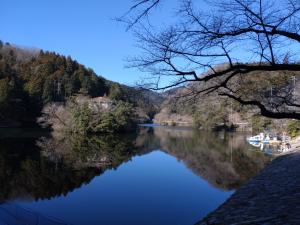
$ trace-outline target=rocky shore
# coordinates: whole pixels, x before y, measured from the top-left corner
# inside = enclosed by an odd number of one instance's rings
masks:
[[[214,211],[207,216],[201,221],[197,223],[197,225],[220,224],[283,224],[300,224],[300,144],[298,142],[293,144],[291,151],[278,156],[255,177],[251,179],[248,183],[235,192],[227,201]]]

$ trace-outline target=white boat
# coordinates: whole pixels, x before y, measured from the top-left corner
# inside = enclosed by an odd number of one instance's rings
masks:
[[[269,144],[270,142],[270,136],[268,135],[265,136],[264,133],[261,133],[258,135],[247,138],[248,142],[256,143],[260,142],[262,143]]]
[[[264,140],[264,134],[263,133],[259,133],[261,134],[257,135],[247,138],[248,141],[251,142],[263,142]]]
[[[261,142],[262,141],[260,135],[255,135],[257,136],[253,136],[246,139],[250,142]]]
[[[255,147],[263,149],[263,145],[265,145],[261,142],[255,141],[249,141],[249,144]]]

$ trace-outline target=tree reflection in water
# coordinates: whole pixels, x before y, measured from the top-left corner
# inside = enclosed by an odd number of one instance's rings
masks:
[[[157,127],[153,130],[143,129],[137,139],[137,144],[142,145],[147,144],[143,149],[159,149],[175,157],[180,160],[197,175],[202,177],[215,187],[227,190],[237,189],[243,184],[260,171],[271,158],[247,144],[245,135],[242,133],[226,133],[222,132],[218,133],[213,133],[197,131],[190,129],[170,129],[163,127]]]
[[[24,198],[29,200],[48,199],[62,195],[65,195],[76,188],[78,188],[83,184],[87,184],[96,176],[100,175],[106,170],[112,168],[116,168],[123,162],[128,160],[135,154],[133,142],[134,139],[113,137],[111,136],[98,137],[94,136],[90,137],[74,136],[59,140],[52,138],[42,138],[37,141],[33,139],[8,139],[0,140],[0,202],[11,201],[9,200]]]
[[[140,128],[138,132],[127,135],[112,135],[86,136],[74,135],[62,138],[54,135],[49,138],[39,138],[38,140],[26,138],[8,138],[0,140],[0,202],[4,202],[22,198],[30,200],[47,199],[67,194],[71,191],[91,181],[94,177],[98,176],[108,169],[115,169],[121,164],[129,160],[136,155],[143,155],[155,150],[160,150],[177,158],[196,174],[202,177],[215,187],[227,190],[235,189],[247,181],[265,166],[271,158],[259,152],[249,150],[250,146],[246,144],[244,136],[240,134],[226,133],[211,133],[195,131],[190,129],[181,129],[157,127],[155,128]]]

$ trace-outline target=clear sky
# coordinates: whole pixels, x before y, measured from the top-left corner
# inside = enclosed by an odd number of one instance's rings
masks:
[[[135,47],[136,42],[132,32],[126,32],[125,25],[115,21],[114,18],[122,16],[129,9],[132,4],[133,0],[1,0],[0,3],[1,10],[0,15],[0,40],[27,47],[33,47],[56,52],[63,55],[70,56],[86,66],[93,69],[98,74],[103,76],[108,79],[126,84],[133,85],[143,77],[147,77],[147,75],[135,69],[128,69],[124,68],[127,57],[138,55],[141,51]],[[152,13],[151,22],[155,26],[160,25],[169,24],[174,16],[169,16],[174,14],[179,1],[173,0],[165,0],[161,6]],[[206,8],[204,1],[199,1],[199,6],[202,10]]]
[[[132,2],[131,0],[1,0],[0,5],[1,9],[0,18],[0,40],[27,47],[35,47],[51,51],[70,56],[86,66],[91,68],[98,74],[112,80],[127,84],[134,84],[143,74],[137,70],[124,68],[126,57],[135,55],[140,51],[134,47],[135,41],[131,32],[126,32],[124,24],[117,23],[113,18],[120,16],[128,10]],[[159,16],[157,20],[164,19]]]

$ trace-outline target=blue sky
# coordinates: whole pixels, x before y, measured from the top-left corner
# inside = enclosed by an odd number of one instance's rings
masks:
[[[81,63],[91,68],[98,74],[112,80],[127,84],[133,84],[143,76],[141,72],[134,69],[124,69],[126,57],[138,54],[139,50],[134,47],[135,41],[131,32],[127,32],[124,25],[117,22],[112,19],[125,13],[129,8],[132,2],[131,0],[30,0],[1,0],[0,27],[0,40],[27,47],[34,47],[57,52],[64,55],[69,55]],[[163,20],[162,12],[158,11],[156,18],[157,21]]]
[[[126,32],[126,28],[124,24],[116,22],[114,18],[121,16],[129,9],[132,4],[133,0],[1,0],[0,5],[1,9],[0,18],[0,40],[28,47],[33,47],[56,52],[63,55],[70,56],[86,66],[93,69],[98,74],[103,76],[108,79],[126,84],[133,85],[148,75],[135,69],[128,69],[124,68],[126,64],[126,58],[132,56],[138,55],[141,51],[135,47],[136,43],[132,32]],[[152,25],[164,26],[172,22],[177,4],[178,0],[165,0],[161,6],[152,14],[151,21]],[[204,9],[206,8],[204,1],[199,1],[199,8]],[[164,82],[170,82],[170,78],[168,77]],[[237,56],[244,55],[238,51]]]

